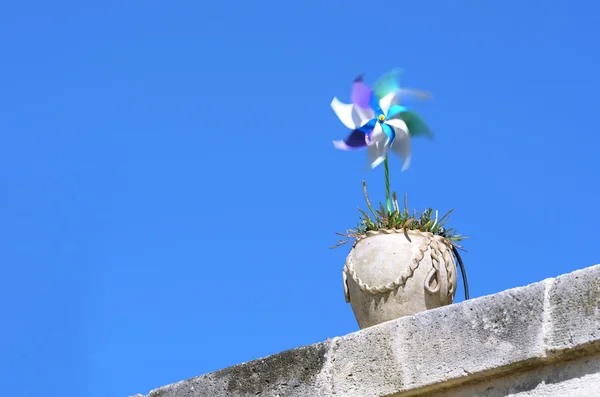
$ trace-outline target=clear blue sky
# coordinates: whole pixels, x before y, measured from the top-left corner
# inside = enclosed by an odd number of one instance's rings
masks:
[[[436,133],[436,141],[414,140],[412,167],[402,174],[399,160],[391,159],[392,186],[401,194],[408,193],[410,208],[455,209],[450,223],[469,238],[464,257],[474,298],[600,263],[600,248],[595,241],[598,231],[598,116],[600,7],[595,1],[385,1],[378,7],[355,1],[107,1],[36,1],[5,2],[0,8],[0,283],[0,376],[4,395],[124,397],[231,365],[358,330],[350,308],[343,298],[341,271],[349,246],[329,251],[336,232],[355,225],[359,206],[364,206],[360,181],[366,179],[374,201],[384,200],[383,169],[365,170],[366,154],[335,151],[331,142],[348,134],[328,105],[334,96],[347,101],[354,75],[365,71],[368,82],[397,65],[405,69],[404,84],[433,92],[434,100],[416,107]]]

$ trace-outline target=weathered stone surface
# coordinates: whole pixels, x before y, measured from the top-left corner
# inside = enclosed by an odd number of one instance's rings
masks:
[[[392,332],[394,331],[393,322],[387,322],[334,340],[331,367],[331,379],[333,386],[332,391],[334,395],[345,396],[357,396],[366,397],[387,395],[401,389],[404,383],[402,371],[402,364],[397,360],[391,347],[395,338]]]
[[[544,357],[543,332],[544,283],[537,283],[526,287],[518,288],[468,301],[463,304],[436,309],[395,323],[396,329],[393,348],[398,361],[402,363],[406,390],[468,377],[484,376],[487,371],[502,370],[506,367],[526,364],[530,361]]]
[[[569,361],[561,361],[542,367],[533,368],[527,371],[516,371],[503,376],[490,377],[478,382],[474,382],[457,387],[443,390],[427,395],[427,397],[549,397],[553,396],[568,397],[600,397],[600,353],[588,357]]]
[[[600,342],[600,265],[561,276],[553,280],[551,287],[548,292],[549,306],[547,316],[549,322],[547,343],[550,351],[558,351],[566,349],[585,348],[589,345]]]
[[[330,342],[328,341],[286,351],[264,358],[240,364],[212,373],[187,380],[153,390],[147,397],[187,397],[254,396],[288,396],[292,397],[309,395],[317,397],[328,395],[319,391],[323,384],[319,378],[324,366]]]
[[[223,396],[316,397],[342,396],[347,397],[459,396],[498,397],[600,396],[600,265],[530,285],[401,318],[321,343],[295,349],[153,390],[147,397],[219,397]]]

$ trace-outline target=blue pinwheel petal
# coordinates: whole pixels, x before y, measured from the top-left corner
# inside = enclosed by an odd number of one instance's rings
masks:
[[[382,123],[382,128],[389,140],[389,144],[390,144],[394,141],[395,137],[395,134],[394,129],[390,126],[384,123]]]
[[[372,95],[371,98],[369,105],[372,110],[374,111],[376,116],[383,113],[380,106],[379,101],[375,95]]]
[[[395,104],[394,104],[389,108],[387,116],[385,117],[388,119],[394,118],[394,117],[403,112],[406,112],[407,110],[408,109],[403,106]]]
[[[358,131],[360,131],[364,133],[364,134],[368,134],[372,132],[373,132],[374,129],[377,122],[377,119],[370,119],[366,124],[359,128],[358,127]]]

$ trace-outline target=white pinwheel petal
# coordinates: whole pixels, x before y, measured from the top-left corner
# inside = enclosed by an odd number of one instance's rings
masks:
[[[353,104],[347,104],[343,103],[336,98],[334,98],[331,103],[332,108],[342,123],[348,128],[353,130],[361,127],[368,122],[371,118],[368,111],[363,110],[359,108]]]
[[[371,134],[371,142],[375,143],[376,142],[385,142],[385,138],[387,137],[380,123],[376,123],[374,128]]]
[[[362,108],[355,104],[351,104],[354,106],[354,110],[360,119],[361,120],[359,126],[361,127],[369,121],[375,118],[375,113],[373,109],[369,108]]]
[[[397,138],[399,134],[400,135],[404,135],[409,136],[409,132],[408,128],[406,124],[403,120],[399,119],[390,119],[385,121],[385,123],[393,128]]]
[[[371,140],[368,146],[368,156],[371,169],[373,169],[382,163],[385,159],[387,155],[388,149],[387,144],[386,146],[387,136],[378,122],[373,131],[371,136]]]
[[[380,106],[384,114],[387,116],[390,108],[393,105],[399,105],[407,100],[413,99],[420,100],[426,100],[432,98],[431,93],[426,91],[411,89],[399,89],[399,90],[392,92],[388,94],[380,100]]]
[[[368,148],[368,153],[370,165],[370,168],[373,169],[379,165],[385,160],[387,152],[387,146],[383,145],[378,146],[376,145],[369,145]]]
[[[403,159],[403,165],[402,172],[409,168],[410,164],[411,156],[411,145],[409,132],[408,128],[406,124],[403,120],[395,119],[385,121],[386,123],[394,129],[395,134],[395,138],[390,147],[392,151],[397,155]]]
[[[354,110],[354,106],[351,104],[345,104],[341,102],[336,98],[334,97],[331,103],[332,108],[340,120],[347,128],[352,129],[356,129],[356,124],[355,120],[353,116]]]
[[[400,93],[401,98],[412,98],[422,100],[427,100],[432,99],[432,95],[431,93],[427,91],[408,88],[404,88],[399,90],[399,95]],[[399,103],[400,102],[400,98],[399,97],[398,102]]]
[[[410,137],[401,133],[397,134],[395,139],[390,146],[390,150],[403,159],[403,163],[402,172],[409,168],[411,159],[411,144]]]
[[[379,101],[379,105],[383,113],[386,117],[390,108],[390,107],[398,101],[400,93],[399,91],[395,91],[390,93],[385,96]]]

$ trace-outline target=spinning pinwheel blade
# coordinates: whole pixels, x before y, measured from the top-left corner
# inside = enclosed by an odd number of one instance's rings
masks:
[[[386,160],[390,150],[403,159],[403,171],[410,167],[411,151],[411,137],[422,136],[432,139],[433,135],[424,120],[415,112],[405,107],[402,103],[411,98],[424,99],[429,95],[424,91],[400,88],[399,80],[401,69],[395,69],[378,79],[372,88],[365,84],[362,74],[353,81],[350,104],[343,103],[336,98],[332,99],[331,106],[340,120],[351,132],[346,139],[333,142],[335,148],[342,150],[354,150],[367,149],[370,167],[374,168]]]

